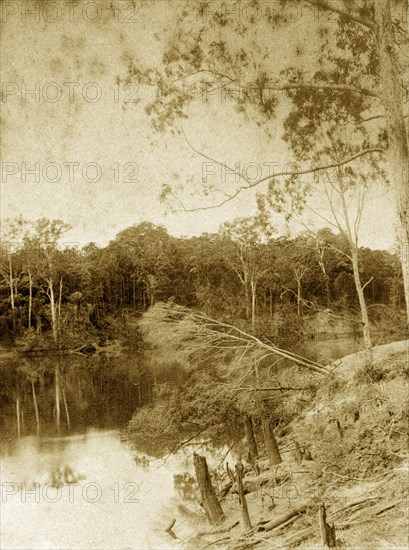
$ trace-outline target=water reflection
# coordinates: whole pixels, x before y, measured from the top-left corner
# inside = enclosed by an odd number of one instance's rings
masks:
[[[180,469],[180,460],[173,458],[165,463],[161,462],[154,463],[147,469],[136,464],[129,448],[120,439],[117,431],[98,431],[76,436],[44,439],[33,436],[20,438],[13,446],[12,452],[7,444],[2,445],[1,475],[2,483],[2,511],[1,518],[2,536],[2,548],[25,549],[107,549],[126,548],[143,549],[180,548],[180,541],[170,539],[164,532],[165,525],[173,518],[179,502],[175,495],[173,475]],[[189,528],[179,521],[179,536],[188,534]]]
[[[149,462],[145,454],[138,453],[122,440],[120,431],[130,419],[137,408],[149,402],[151,391],[151,376],[136,357],[127,355],[112,358],[50,355],[45,357],[20,358],[2,363],[0,376],[1,436],[0,453],[2,492],[1,535],[2,549],[57,549],[180,548],[180,540],[173,540],[163,531],[173,517],[178,516],[178,534],[181,539],[188,535],[191,528],[177,511],[180,500],[174,487],[174,475],[185,468],[180,457],[171,457],[166,461]]]
[[[129,420],[137,407],[145,404],[149,401],[150,383],[149,376],[140,364],[128,356],[110,358],[100,357],[87,358],[80,356],[66,356],[52,355],[44,357],[22,358],[5,362],[1,369],[0,392],[2,415],[0,430],[7,437],[37,434],[57,435],[85,431],[91,426],[102,429],[116,428]]]

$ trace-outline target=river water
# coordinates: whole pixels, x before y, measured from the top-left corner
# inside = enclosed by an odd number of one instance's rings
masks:
[[[177,532],[179,539],[187,537],[193,528],[178,512],[177,507],[182,501],[174,487],[174,474],[190,470],[189,456],[180,453],[165,460],[153,460],[147,465],[144,455],[135,451],[121,436],[121,431],[137,407],[149,401],[152,382],[148,372],[131,356],[84,358],[80,356],[49,356],[41,358],[6,361],[1,368],[0,394],[2,411],[0,456],[1,460],[1,549],[8,549],[162,549],[180,548],[181,543],[164,532],[173,517],[177,518]]]

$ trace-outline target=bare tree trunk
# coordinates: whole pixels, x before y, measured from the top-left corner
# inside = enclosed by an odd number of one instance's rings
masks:
[[[361,281],[359,272],[359,268],[358,251],[356,246],[351,243],[351,250],[353,270],[355,285],[358,296],[360,306],[365,350],[371,352],[372,348],[372,344],[370,332],[369,321],[366,303],[363,288]]]
[[[251,290],[251,324],[253,331],[255,326],[256,310],[256,292],[257,284],[255,281],[251,281],[251,286],[250,284]]]
[[[245,302],[246,314],[246,319],[250,319],[251,317],[251,306],[250,301],[251,303],[249,288],[248,282],[249,281],[245,280],[244,285]]]
[[[17,396],[16,401],[16,414],[17,432],[17,436],[20,437],[21,437],[21,433],[20,414],[20,398],[21,397]]]
[[[274,466],[282,462],[282,461],[278,446],[273,430],[270,420],[267,415],[262,415],[262,426],[265,444],[267,455],[271,466]]]
[[[33,400],[33,403],[35,412],[36,424],[36,432],[38,436],[40,429],[40,423],[38,407],[35,389],[34,381],[32,379],[31,382]]]
[[[60,278],[59,293],[58,305],[57,318],[57,331],[60,336],[61,320],[61,307],[62,295],[63,281],[62,277]]]
[[[54,294],[53,284],[52,279],[48,279],[48,294],[50,302],[51,319],[52,329],[52,333],[55,344],[58,340],[57,326],[56,313],[56,308]]]
[[[22,433],[25,432],[25,421],[24,410],[25,409],[21,408],[21,421]]]
[[[28,327],[30,330],[32,323],[32,289],[33,287],[32,274],[30,270],[28,270],[29,284],[29,295],[28,314]]]
[[[202,505],[206,513],[209,522],[213,524],[222,521],[224,518],[224,514],[213,487],[207,465],[206,458],[195,453],[194,454],[194,465],[197,479],[202,499]]]
[[[239,461],[236,465],[235,469],[236,473],[238,492],[240,506],[241,510],[243,525],[244,532],[248,532],[252,530],[252,526],[250,518],[246,499],[244,491],[243,482],[243,464]]]
[[[392,22],[390,0],[376,0],[374,4],[376,43],[378,56],[380,91],[381,99],[385,109],[385,118],[388,137],[388,154],[395,190],[397,211],[400,223],[399,232],[399,239],[401,247],[401,260],[408,321],[409,323],[409,149],[408,134],[404,118],[402,87],[399,67],[394,40],[394,34]]]
[[[14,310],[15,308],[14,295],[14,291],[13,282],[14,284],[13,277],[13,270],[12,265],[11,254],[9,254],[9,281],[10,295],[11,309]]]
[[[371,339],[369,321],[366,302],[360,277],[359,268],[358,245],[358,237],[357,228],[354,235],[348,215],[348,210],[342,180],[342,171],[339,169],[340,181],[341,183],[338,191],[341,201],[344,219],[346,227],[346,234],[350,251],[350,258],[352,262],[354,280],[359,302],[361,314],[364,343],[365,349],[367,353],[367,362],[372,361],[372,343]],[[362,213],[363,204],[360,208]]]
[[[56,416],[56,422],[57,428],[59,431],[60,427],[60,375],[58,362],[55,367],[55,394]]]

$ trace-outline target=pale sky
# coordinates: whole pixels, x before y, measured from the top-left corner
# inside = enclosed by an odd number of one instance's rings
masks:
[[[255,194],[244,194],[221,208],[191,213],[171,212],[158,200],[162,183],[188,183],[195,190],[207,168],[181,137],[154,135],[144,109],[150,93],[147,89],[127,89],[115,83],[118,75],[125,77],[130,60],[136,57],[142,64],[159,63],[162,50],[161,45],[173,31],[172,21],[185,2],[171,1],[139,2],[134,10],[129,2],[116,2],[122,11],[109,10],[109,1],[78,1],[74,10],[68,1],[49,0],[47,9],[33,14],[24,12],[24,3],[17,1],[3,3],[1,54],[2,73],[1,134],[1,214],[3,219],[20,215],[31,220],[41,217],[58,218],[73,226],[65,240],[82,244],[93,241],[102,247],[122,229],[145,220],[165,225],[173,235],[190,235],[216,231],[223,221],[256,213]],[[208,154],[230,164],[257,163],[264,176],[267,162],[281,167],[292,159],[281,139],[282,130],[278,127],[273,139],[273,150],[257,140],[257,131],[249,126],[230,126],[232,105],[215,102],[215,112],[210,116],[199,106],[192,110],[183,127],[193,144]],[[395,220],[392,198],[379,188],[374,190],[368,202],[362,225],[361,245],[388,249],[393,245]],[[288,42],[284,36],[278,36],[281,63],[290,55]],[[183,200],[186,205],[201,206],[201,198],[186,194]],[[306,18],[295,22],[299,34],[305,30]],[[314,46],[310,41],[308,55],[314,55]],[[317,224],[311,217],[305,217],[309,225]],[[283,222],[277,218],[277,225],[283,231]],[[219,173],[214,176],[222,181],[223,175]],[[290,231],[298,230],[293,223]]]

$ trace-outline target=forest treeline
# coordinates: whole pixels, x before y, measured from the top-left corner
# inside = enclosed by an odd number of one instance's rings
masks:
[[[104,248],[91,243],[81,248],[64,243],[64,236],[69,227],[60,220],[41,219],[31,223],[20,219],[6,223],[1,248],[0,327],[3,338],[47,339],[59,345],[88,338],[90,334],[100,335],[112,325],[112,319],[126,312],[142,312],[158,301],[172,300],[181,305],[199,309],[216,318],[234,323],[260,334],[286,334],[290,323],[299,323],[318,311],[359,321],[359,306],[346,239],[325,228],[316,234],[303,234],[295,238],[275,237],[271,227],[256,218],[241,218],[221,226],[218,233],[178,238],[171,236],[164,227],[144,222],[123,230]],[[360,273],[371,322],[397,320],[405,305],[400,263],[398,256],[385,251],[359,248]]]

